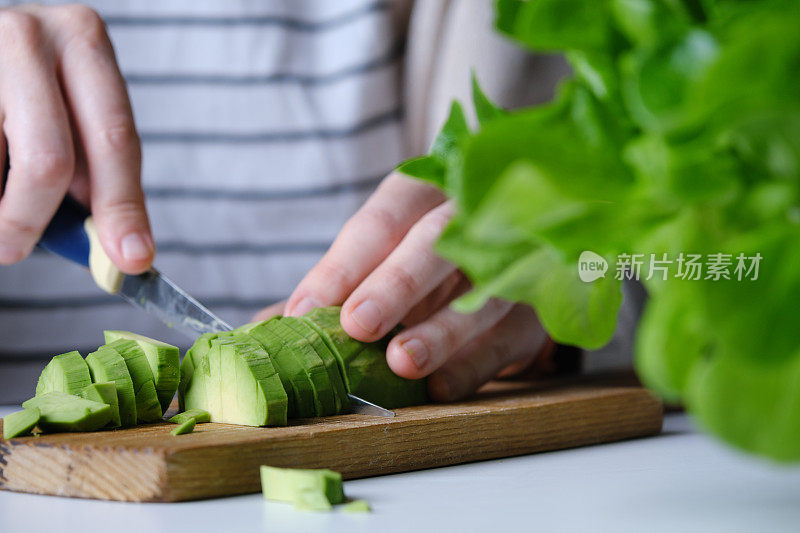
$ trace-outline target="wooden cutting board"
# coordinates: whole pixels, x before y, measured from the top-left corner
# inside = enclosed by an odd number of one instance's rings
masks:
[[[614,441],[659,433],[662,425],[662,403],[649,393],[621,376],[533,384],[529,382],[498,382],[485,387],[474,399],[458,403],[429,405],[398,410],[394,419],[353,415],[294,421],[292,426],[280,428],[257,428],[220,424],[199,424],[192,435],[172,436],[173,424],[159,423],[123,430],[76,434],[54,434],[0,441],[0,489],[63,496],[132,501],[180,501],[260,491],[259,464],[311,468],[328,468],[341,472],[346,479],[365,477]]]

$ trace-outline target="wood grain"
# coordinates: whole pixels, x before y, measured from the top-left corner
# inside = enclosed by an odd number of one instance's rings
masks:
[[[280,428],[257,428],[219,424],[200,424],[192,434],[174,437],[169,432],[175,425],[159,423],[124,430],[77,434],[54,434],[0,441],[0,489],[75,497],[131,501],[179,501],[260,491],[258,468],[260,464],[311,468],[324,467],[339,471],[347,478],[358,478],[599,443],[657,434],[662,424],[662,404],[641,387],[608,378],[544,384],[506,382],[491,384],[469,401],[447,404],[436,404],[397,410],[397,417],[391,419],[353,415],[294,421],[291,426]]]

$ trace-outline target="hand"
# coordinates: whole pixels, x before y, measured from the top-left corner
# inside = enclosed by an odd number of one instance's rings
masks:
[[[407,327],[392,339],[387,350],[387,361],[394,372],[405,378],[419,378],[430,375],[429,388],[433,399],[450,400],[467,395],[508,367],[524,368],[534,359],[545,342],[546,336],[531,308],[493,299],[477,312],[466,315],[451,310],[448,303],[469,289],[468,281],[453,265],[436,255],[432,247],[453,214],[453,206],[434,188],[396,173],[389,176],[360,210],[346,224],[328,252],[300,283],[286,304],[285,314],[296,317],[317,306],[343,304],[341,323],[349,335],[366,343],[380,339],[400,323]],[[271,314],[270,309],[259,316]]]
[[[124,81],[117,67],[113,49],[101,18],[89,8],[76,5],[54,6],[25,5],[0,10],[0,120],[4,135],[0,135],[0,165],[5,164],[6,149],[12,163],[0,206],[0,264],[10,264],[21,260],[31,252],[67,192],[91,208],[103,247],[113,262],[127,274],[139,273],[149,267],[154,255],[154,246],[145,209],[140,180],[140,146]]]

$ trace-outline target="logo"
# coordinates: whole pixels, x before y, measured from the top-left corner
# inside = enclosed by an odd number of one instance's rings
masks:
[[[579,257],[578,266],[578,275],[583,282],[592,282],[604,276],[608,269],[608,263],[603,257],[591,251],[583,251]]]

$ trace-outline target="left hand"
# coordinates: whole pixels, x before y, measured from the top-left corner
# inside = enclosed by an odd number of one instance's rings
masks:
[[[360,210],[348,221],[327,253],[300,283],[286,303],[283,312],[288,316],[299,316],[315,307],[342,304],[341,324],[350,336],[364,342],[377,341],[399,324],[407,326],[392,339],[387,349],[387,362],[398,376],[413,379],[429,376],[429,390],[433,399],[445,401],[466,396],[500,373],[529,368],[548,338],[531,308],[497,299],[490,300],[483,308],[471,314],[461,314],[450,309],[449,302],[469,289],[469,283],[463,274],[433,251],[433,246],[453,214],[454,207],[437,189],[397,173],[388,176]],[[257,320],[269,317],[282,310],[274,306],[259,312]]]

